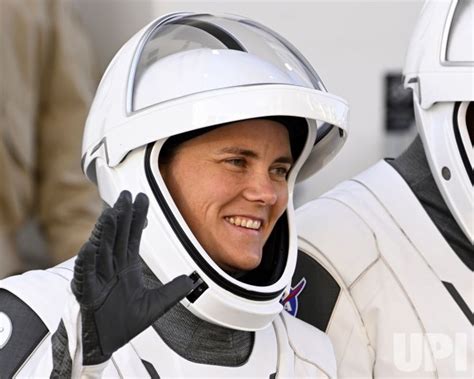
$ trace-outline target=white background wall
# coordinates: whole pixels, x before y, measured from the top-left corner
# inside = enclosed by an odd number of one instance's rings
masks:
[[[195,1],[123,0],[76,0],[82,17],[92,38],[92,42],[98,56],[99,66],[103,69],[121,44],[153,18],[170,12],[187,11],[234,13],[252,18],[272,28],[287,38],[307,57],[323,80],[328,90],[347,99],[351,106],[349,139],[340,154],[322,171],[300,185],[297,192],[298,205],[315,197],[344,179],[349,178],[383,157],[387,154],[387,138],[384,132],[384,103],[383,80],[384,74],[391,71],[401,71],[409,38],[422,4],[421,0],[401,1],[362,1],[358,0],[336,1],[228,1],[224,0],[212,2]]]

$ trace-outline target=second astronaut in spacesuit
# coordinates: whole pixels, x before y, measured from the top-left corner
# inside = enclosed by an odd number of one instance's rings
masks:
[[[384,160],[298,210],[299,247],[305,260],[313,263],[319,275],[315,281],[320,295],[300,304],[300,309],[307,307],[315,319],[315,325],[328,332],[335,347],[339,377],[375,377],[472,378],[474,373],[473,358],[474,287],[473,283],[474,255],[473,151],[474,131],[474,53],[472,36],[474,15],[474,1],[457,1],[444,0],[426,2],[411,41],[404,72],[405,86],[412,89],[417,126],[419,135],[405,153],[394,160]]]

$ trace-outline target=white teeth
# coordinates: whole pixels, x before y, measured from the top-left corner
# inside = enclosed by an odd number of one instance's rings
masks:
[[[249,219],[244,219],[239,217],[233,218],[235,217],[227,217],[226,219],[232,224],[238,226],[250,229],[258,230],[259,229],[261,225],[261,221]]]

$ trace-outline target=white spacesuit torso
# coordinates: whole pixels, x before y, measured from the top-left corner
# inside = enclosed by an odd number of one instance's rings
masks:
[[[255,333],[254,345],[249,359],[242,366],[232,367],[200,364],[189,361],[175,353],[160,337],[151,326],[113,354],[111,359],[102,365],[84,368],[81,364],[81,346],[78,334],[79,307],[69,289],[69,282],[72,276],[73,259],[47,271],[34,271],[15,277],[0,281],[0,289],[7,290],[29,305],[46,327],[44,335],[40,337],[37,345],[31,347],[15,373],[18,377],[28,377],[49,376],[53,367],[52,336],[62,318],[68,333],[68,349],[73,360],[72,377],[154,377],[155,374],[162,378],[181,377],[226,377],[285,378],[293,377],[336,378],[336,365],[328,337],[323,333],[284,312],[268,327]],[[5,333],[10,332],[11,339],[5,339],[5,346],[19,344],[15,337],[15,318],[7,312],[2,313],[11,323],[10,330],[4,329]],[[65,312],[62,308],[69,302]]]
[[[343,183],[316,200],[306,204],[297,211],[300,250],[315,259],[333,277],[340,289],[326,329],[334,345],[339,377],[396,377],[473,378],[473,338],[474,280],[473,273],[456,254],[443,237],[404,180],[390,165],[383,161],[353,179]]]

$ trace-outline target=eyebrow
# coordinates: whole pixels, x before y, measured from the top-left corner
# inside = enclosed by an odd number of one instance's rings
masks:
[[[219,154],[234,154],[243,156],[255,159],[259,158],[259,156],[255,151],[247,149],[236,147],[227,147],[222,149],[217,152]],[[293,159],[289,156],[284,156],[279,157],[275,161],[275,163],[283,163],[292,164],[294,163]]]

